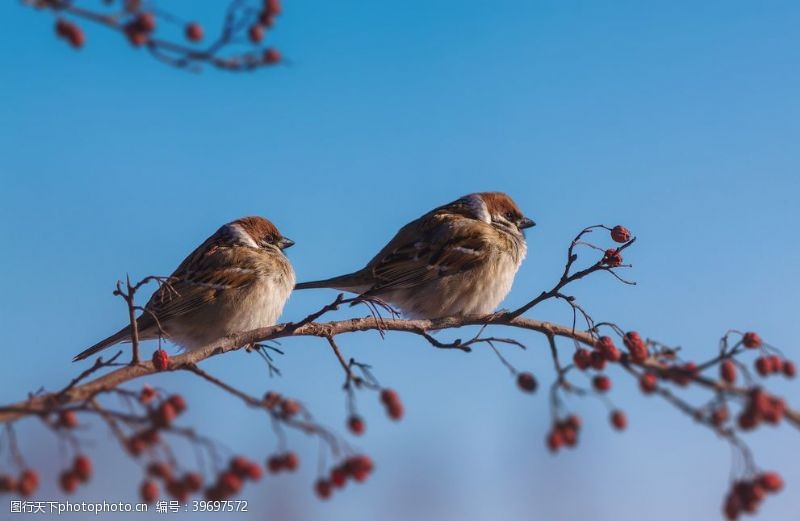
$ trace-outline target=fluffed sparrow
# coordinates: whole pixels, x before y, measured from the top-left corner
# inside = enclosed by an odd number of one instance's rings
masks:
[[[161,334],[183,348],[191,350],[206,346],[228,335],[275,324],[295,283],[294,271],[283,250],[293,245],[293,241],[284,237],[270,221],[261,217],[244,217],[223,226],[187,257],[169,278],[151,297],[137,323],[139,338],[143,340],[158,338]],[[114,344],[131,340],[131,326],[127,326],[74,357],[75,361],[84,359]]]
[[[516,273],[527,251],[523,230],[536,224],[524,216],[510,196],[499,192],[484,192],[471,194],[435,209],[403,227],[385,247],[362,269],[356,272],[325,280],[301,283],[295,289],[332,288],[378,298],[400,309],[408,318],[433,318],[446,316],[482,314],[493,312],[510,290]]]

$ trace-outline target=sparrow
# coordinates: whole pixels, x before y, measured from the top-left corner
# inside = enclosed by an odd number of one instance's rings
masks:
[[[211,344],[231,334],[274,325],[281,313],[295,283],[294,269],[283,251],[293,245],[293,241],[283,236],[269,220],[258,216],[242,218],[224,225],[189,255],[151,297],[137,321],[139,339],[145,340],[165,337],[186,350],[194,350]],[[129,325],[75,356],[73,361],[81,360],[115,344],[132,339]]]
[[[295,289],[330,288],[359,294],[366,298],[376,298],[400,309],[407,318],[432,318],[492,313],[510,290],[516,273],[526,255],[527,247],[523,230],[536,225],[534,221],[524,216],[512,199],[501,191],[470,194],[433,210],[401,228],[386,246],[361,270],[334,278],[297,284]]]

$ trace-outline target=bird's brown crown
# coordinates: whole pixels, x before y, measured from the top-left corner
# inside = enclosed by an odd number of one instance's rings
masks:
[[[521,211],[514,201],[506,194],[502,192],[485,192],[477,194],[480,195],[486,205],[488,211],[494,215],[502,215],[511,214],[520,219],[523,215]]]
[[[237,220],[232,224],[237,224],[257,242],[259,242],[270,237],[275,238],[281,238],[282,235],[274,224],[265,218],[258,216],[248,216]]]

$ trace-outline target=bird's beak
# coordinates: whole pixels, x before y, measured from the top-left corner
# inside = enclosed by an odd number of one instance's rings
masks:
[[[294,245],[295,243],[294,241],[288,238],[284,237],[282,238],[281,238],[279,242],[279,246],[281,250],[284,250]]]
[[[518,228],[520,229],[524,229],[532,227],[536,225],[536,223],[532,220],[526,217],[523,217],[518,224]]]

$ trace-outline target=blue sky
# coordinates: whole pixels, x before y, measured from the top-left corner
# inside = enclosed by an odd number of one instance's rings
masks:
[[[628,255],[637,287],[625,287],[604,276],[582,282],[573,291],[593,314],[683,348],[690,357],[711,357],[720,334],[730,327],[754,330],[795,357],[800,176],[799,43],[800,6],[790,1],[631,2],[525,1],[288,2],[272,39],[292,64],[252,74],[190,73],[169,69],[99,28],[87,27],[87,47],[78,53],[53,37],[50,16],[11,2],[0,7],[10,44],[0,48],[0,176],[0,232],[5,239],[0,269],[5,278],[0,317],[6,347],[0,396],[5,403],[43,386],[58,387],[76,373],[70,357],[122,325],[125,309],[110,293],[117,278],[169,273],[189,251],[223,223],[247,214],[265,215],[298,244],[288,252],[301,280],[333,275],[362,266],[401,225],[435,206],[477,190],[506,190],[539,225],[529,233],[529,255],[504,306],[519,305],[552,283],[561,271],[566,243],[584,225],[624,223],[640,238]],[[610,431],[602,404],[594,400],[569,402],[587,424],[578,450],[552,457],[543,447],[548,420],[546,395],[521,395],[490,352],[437,352],[415,338],[363,334],[341,339],[346,354],[374,365],[379,378],[402,393],[408,417],[396,426],[385,420],[372,394],[360,399],[369,434],[356,444],[375,457],[375,479],[321,504],[311,497],[316,445],[298,436],[291,443],[306,459],[302,472],[247,488],[255,518],[330,519],[588,519],[715,519],[730,471],[728,446],[663,403],[643,397],[618,373],[611,399],[628,411],[631,427],[622,435]],[[339,368],[323,342],[301,339],[284,342],[283,378],[269,381],[265,369],[242,352],[208,362],[207,369],[255,393],[271,388],[302,398],[323,423],[343,429],[344,407]],[[185,394],[191,405],[185,421],[260,461],[276,445],[261,416],[186,375],[153,380]],[[785,519],[797,511],[797,433],[786,428],[747,435],[763,468],[780,468],[789,484],[786,492],[764,503],[761,519]],[[133,500],[140,472],[97,426],[85,435],[97,442],[93,453],[109,462],[75,499]],[[543,338],[518,334],[530,350],[508,355],[547,385],[553,378]],[[57,453],[51,435],[30,421],[21,426],[30,459],[45,468]],[[335,296],[331,291],[294,294],[283,317],[298,319]],[[569,321],[569,310],[550,305],[534,313],[537,318]],[[212,21],[223,4],[207,2],[195,18]],[[775,381],[776,390],[795,397],[798,386]],[[55,497],[55,486],[46,482],[41,495]]]

